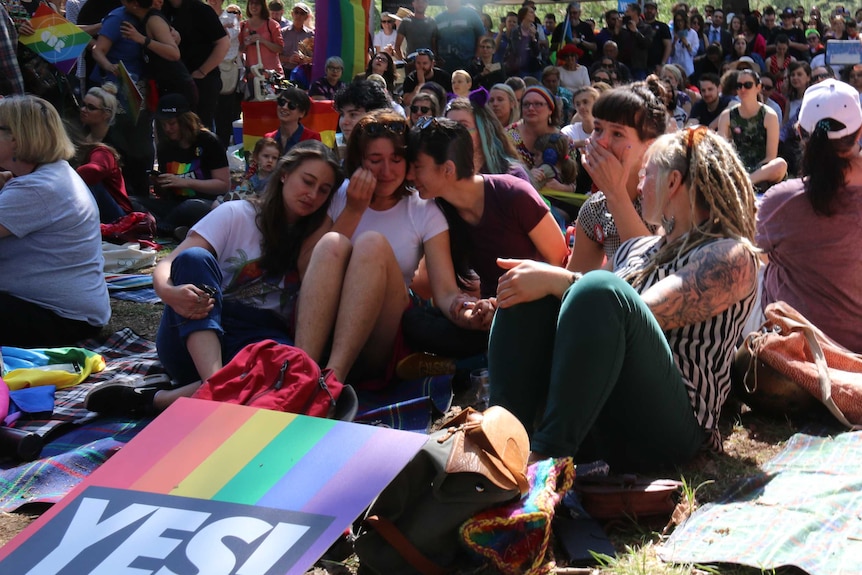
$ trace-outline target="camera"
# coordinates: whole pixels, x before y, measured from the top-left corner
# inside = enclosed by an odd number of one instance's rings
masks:
[[[627,26],[631,21],[631,16],[627,15],[624,15],[622,19],[622,22],[624,26]]]

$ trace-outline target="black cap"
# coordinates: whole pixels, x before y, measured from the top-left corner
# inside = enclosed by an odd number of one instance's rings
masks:
[[[186,98],[180,94],[166,94],[160,98],[155,115],[157,119],[166,119],[175,118],[182,114],[191,111],[190,106]]]
[[[796,16],[794,9],[790,7],[787,7],[782,10],[781,15],[783,17],[791,16],[794,17]]]

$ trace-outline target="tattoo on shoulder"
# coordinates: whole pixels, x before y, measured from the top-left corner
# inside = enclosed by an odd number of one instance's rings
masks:
[[[652,301],[651,308],[665,330],[666,329],[702,322],[722,312],[749,294],[756,280],[756,263],[753,255],[741,245],[726,242],[716,242],[699,250],[684,268],[678,272],[677,277],[681,281],[658,291]]]

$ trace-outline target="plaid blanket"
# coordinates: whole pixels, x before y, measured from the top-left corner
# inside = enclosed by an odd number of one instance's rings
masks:
[[[115,379],[133,379],[138,376],[163,371],[156,354],[154,343],[139,337],[128,327],[116,333],[103,342],[92,340],[81,345],[102,355],[106,361],[106,369],[91,376],[81,384],[56,392],[54,412],[49,419],[18,419],[16,427],[42,436],[47,441],[40,460],[23,464],[10,460],[0,461],[0,511],[12,511],[27,503],[52,503],[58,501],[148,423],[150,419],[114,418],[101,418],[83,408],[83,400],[88,390],[102,382]]]
[[[862,432],[846,432],[833,437],[795,434],[778,456],[765,465],[761,474],[743,480],[733,487],[719,500],[700,509],[681,526],[657,552],[663,560],[679,563],[733,563],[769,570],[784,566],[795,566],[812,575],[838,575],[859,573],[862,548]]]

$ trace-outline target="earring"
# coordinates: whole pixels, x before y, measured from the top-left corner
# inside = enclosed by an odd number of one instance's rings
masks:
[[[672,215],[669,219],[663,213],[661,219],[662,226],[667,234],[671,234],[675,226],[675,216]]]

